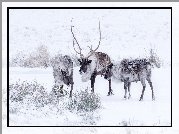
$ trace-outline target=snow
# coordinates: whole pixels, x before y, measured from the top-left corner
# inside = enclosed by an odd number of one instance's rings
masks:
[[[93,10],[87,9],[67,9],[63,10],[53,9],[45,9],[41,10],[35,9],[29,10],[17,9],[10,9],[9,15],[10,19],[9,25],[10,31],[10,42],[9,44],[10,58],[19,51],[26,54],[35,51],[38,45],[44,45],[48,47],[50,55],[60,52],[62,54],[76,54],[72,46],[72,35],[70,29],[71,25],[74,26],[73,31],[78,41],[82,48],[82,52],[86,57],[89,50],[87,47],[92,45],[93,49],[98,46],[99,36],[98,22],[100,21],[101,34],[102,34],[101,44],[98,51],[106,52],[114,61],[118,61],[125,57],[130,58],[145,57],[149,56],[149,50],[154,48],[154,50],[166,66],[171,60],[171,36],[171,13],[169,9],[162,10],[154,9],[148,9],[144,10],[140,9],[134,9],[130,10],[124,9],[115,10],[97,9]],[[143,102],[138,102],[142,89],[140,82],[136,83],[132,83],[131,90],[132,98],[129,100],[123,100],[124,92],[123,83],[117,84],[112,83],[112,88],[115,94],[114,96],[108,97],[106,96],[108,91],[108,82],[99,76],[96,80],[95,85],[95,92],[100,94],[103,109],[97,111],[100,117],[99,121],[95,120],[96,124],[94,125],[103,126],[108,125],[115,126],[124,121],[132,123],[131,125],[145,125],[149,126],[156,125],[171,126],[171,81],[167,81],[171,79],[170,65],[169,65],[160,69],[154,69],[153,80],[154,91],[156,98],[155,102],[152,101],[150,87],[146,88]],[[10,83],[19,80],[25,80],[30,81],[35,80],[39,83],[42,83],[47,89],[50,92],[54,83],[52,68],[43,69],[33,68],[34,69],[22,68],[10,68]],[[10,125],[38,125],[38,122],[43,122],[44,125],[63,125],[64,115],[62,117],[58,115],[57,118],[40,117],[36,120],[36,111],[32,111],[33,116],[27,115],[27,113],[24,119],[24,114],[20,115],[10,115]],[[74,67],[74,91],[90,87],[90,81],[84,82],[85,74],[81,77],[78,72],[79,67]],[[69,125],[73,124],[78,125],[84,125],[80,119],[74,120],[75,115],[68,115],[69,112],[65,112],[68,119]],[[59,117],[62,122],[59,122]]]
[[[167,53],[163,54],[165,50],[171,50],[171,14],[170,9],[167,10],[149,9],[144,10],[140,9],[131,9],[133,10],[121,9],[117,10],[113,9],[105,10],[107,9],[99,9],[93,10],[87,9],[81,10],[67,9],[63,10],[53,9],[52,10],[48,9],[38,10],[39,9],[27,10],[20,10],[10,9],[10,15],[9,13],[10,20],[9,24],[10,30],[10,57],[17,53],[17,51],[25,53],[29,53],[35,50],[38,45],[46,45],[49,49],[50,54],[53,55],[59,51],[63,54],[70,54],[75,52],[72,46],[72,34],[70,30],[72,24],[74,26],[73,31],[82,49],[82,52],[86,57],[89,50],[88,46],[92,45],[93,49],[97,47],[99,39],[99,33],[98,24],[100,20],[101,34],[102,38],[100,47],[99,47],[98,51],[106,52],[111,58],[115,60],[119,60],[118,57],[122,58],[127,57],[133,57],[146,56],[146,52],[147,54],[151,48],[156,49],[157,53],[166,63],[170,62],[171,56],[171,51],[167,51]],[[18,45],[21,46],[18,50],[14,48]],[[75,49],[79,50],[78,49],[77,44]]]
[[[130,122],[132,126],[154,126],[171,126],[171,72],[169,66],[168,68],[156,68],[152,70],[153,72],[152,79],[156,100],[152,102],[152,93],[148,84],[147,85],[146,90],[144,94],[144,100],[141,102],[139,98],[142,92],[142,86],[140,82],[133,82],[131,86],[131,93],[132,97],[128,100],[123,99],[124,94],[123,83],[116,83],[112,82],[112,87],[114,95],[110,96],[107,96],[108,88],[108,81],[103,78],[104,77],[97,76],[95,84],[95,93],[99,94],[101,100],[102,108],[96,111],[93,116],[99,118],[99,120],[94,119],[95,125],[100,126],[116,126],[123,125],[122,122]],[[54,126],[57,125],[59,126],[68,125],[83,125],[81,117],[71,113],[69,111],[53,112],[58,110],[54,109],[52,110],[44,108],[40,111],[25,111],[20,114],[10,114],[10,126],[23,125],[28,126],[41,124],[40,125]],[[46,88],[48,93],[52,90],[52,87],[54,83],[53,72],[52,68],[43,69],[39,68],[17,68],[10,67],[10,84],[18,80],[22,81],[23,80],[31,81],[35,80]],[[76,90],[83,90],[87,87],[90,88],[90,81],[85,82],[81,82],[79,71],[79,67],[74,67],[74,88],[73,92],[76,92]],[[65,86],[64,90],[65,89],[69,91],[69,87]],[[162,77],[162,81],[157,81],[161,79]],[[38,123],[42,121],[44,123]],[[88,122],[87,125],[91,125]],[[67,119],[64,118],[67,117]]]
[[[30,10],[22,11],[12,10],[10,13],[10,59],[18,52],[21,52],[27,54],[34,52],[39,45],[46,45],[51,55],[53,55],[59,52],[63,54],[75,54],[72,44],[72,37],[69,26],[74,25],[74,32],[83,50],[82,51],[86,57],[90,49],[86,47],[92,45],[93,49],[98,46],[99,37],[98,24],[100,19],[102,35],[101,47],[99,47],[99,51],[105,52],[115,61],[119,61],[123,58],[136,57],[144,57],[149,55],[149,49],[153,48],[164,63],[160,69],[156,68],[152,69],[152,79],[156,101],[152,101],[152,94],[148,82],[144,95],[144,99],[142,102],[138,101],[142,91],[142,86],[140,82],[134,83],[131,84],[131,99],[124,100],[123,98],[124,94],[123,83],[116,83],[112,82],[112,88],[115,95],[107,96],[108,88],[108,82],[99,76],[96,78],[95,87],[95,92],[101,97],[102,107],[92,114],[91,113],[81,116],[70,112],[66,110],[58,112],[55,108],[51,110],[43,107],[40,111],[23,110],[16,114],[10,114],[10,125],[25,125],[29,126],[34,125],[41,125],[70,126],[77,125],[81,126],[86,125],[91,125],[90,123],[94,121],[96,126],[117,126],[124,125],[127,121],[128,125],[137,126],[171,126],[171,42],[171,31],[170,10],[120,10],[120,13],[116,10],[94,11],[96,10],[74,11],[66,10],[62,12],[55,10]],[[43,85],[50,92],[54,83],[52,68],[49,67],[45,69],[41,68],[30,68],[10,67],[9,78],[11,83],[19,80],[24,81],[24,80],[31,81],[36,80]],[[106,133],[119,132],[117,127],[110,131],[104,128],[76,128],[68,130],[63,128],[60,128],[61,133],[72,133],[72,131],[83,133]],[[128,131],[135,133],[178,133],[178,129],[171,132],[169,128],[155,129],[146,131],[146,129],[124,128],[119,131],[125,133]],[[74,87],[74,91],[90,87],[90,81],[84,82],[81,81],[81,76],[78,71],[80,67],[74,67],[74,77],[75,82]],[[3,74],[5,78],[3,83],[6,83],[6,69],[3,67]],[[174,62],[174,70],[178,71],[178,62]],[[41,133],[47,133],[52,131],[50,129],[45,128]],[[22,131],[17,128],[16,130],[26,133],[30,132],[28,128],[26,130]],[[53,129],[53,133],[58,133],[59,129]],[[177,100],[172,104],[177,106]],[[7,131],[12,133],[14,129]],[[177,115],[176,109],[173,114]],[[177,93],[173,97],[177,98]],[[174,124],[178,123],[175,119]],[[70,22],[73,17],[73,23]],[[176,33],[173,37],[177,37]],[[7,50],[4,46],[3,50]],[[178,81],[174,80],[175,84]]]

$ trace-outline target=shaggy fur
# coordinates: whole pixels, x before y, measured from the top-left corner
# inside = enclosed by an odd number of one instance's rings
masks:
[[[151,80],[151,63],[146,59],[137,59],[133,60],[127,59],[123,59],[121,62],[114,65],[112,64],[109,65],[106,71],[104,79],[111,79],[112,76],[112,80],[113,80],[116,82],[124,82],[124,86],[125,92],[124,98],[126,98],[127,90],[128,87],[129,97],[127,98],[130,98],[130,88],[131,82],[134,82],[141,81],[141,83],[143,87],[142,93],[140,99],[141,101],[143,98],[143,97],[146,85],[145,82],[145,80],[147,80],[151,88],[152,92],[152,98],[154,101],[154,95],[153,88]]]
[[[79,70],[82,75],[82,81],[85,82],[89,80],[91,80],[91,84],[92,92],[94,92],[94,85],[96,76],[99,75],[103,76],[107,68],[107,66],[111,64],[111,62],[110,58],[107,54],[100,52],[96,52],[94,53],[87,59],[82,59],[78,60],[80,61],[80,66],[81,64],[80,70]],[[108,95],[112,94],[111,85],[111,81],[112,80],[108,79],[109,83],[109,90]]]
[[[53,74],[55,81],[55,87],[59,88],[59,86],[61,91],[62,89],[64,84],[68,86],[72,85],[71,86],[70,96],[71,98],[73,87],[73,63],[70,57],[66,55],[65,56],[59,55],[55,56],[52,60]]]

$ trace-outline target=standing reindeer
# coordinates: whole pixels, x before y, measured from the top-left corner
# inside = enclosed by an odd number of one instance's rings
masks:
[[[66,55],[64,55],[66,56],[59,55],[55,56],[52,60],[53,74],[55,81],[55,86],[63,95],[63,86],[64,84],[68,86],[72,85],[71,86],[70,97],[72,97],[73,83],[74,85],[73,78],[73,63],[70,57]],[[58,92],[56,91],[55,91],[53,92]],[[60,86],[60,90],[59,88]]]
[[[101,39],[100,23],[99,21],[99,26],[100,38],[99,43],[96,49],[94,50],[92,50],[92,45],[91,47],[87,46],[90,48],[90,52],[89,52],[88,56],[84,57],[82,53],[81,52],[82,49],[81,49],[79,44],[77,40],[74,35],[73,30],[72,28],[75,26],[71,26],[71,32],[73,36],[73,46],[76,53],[80,55],[80,59],[78,59],[79,62],[81,66],[79,71],[82,76],[82,81],[85,82],[89,80],[91,80],[91,86],[92,90],[90,91],[94,92],[94,87],[95,79],[97,75],[101,75],[102,76],[106,70],[106,67],[111,64],[111,62],[110,57],[106,54],[101,52],[97,52],[95,51],[99,48]],[[109,90],[108,95],[114,94],[112,93],[111,84],[111,79],[109,79]],[[77,44],[78,44],[79,50],[79,52],[77,52],[74,46],[74,39]]]
[[[155,100],[154,91],[153,93],[153,88],[151,80],[151,66],[152,66],[150,62],[145,59],[139,59],[133,60],[125,59],[120,62],[120,63],[113,65],[112,63],[108,66],[106,71],[105,74],[104,78],[107,79],[111,79],[111,78],[120,82],[124,82],[124,86],[125,92],[124,98],[126,99],[127,89],[128,88],[129,95],[128,99],[129,99],[131,95],[130,94],[130,90],[131,82],[134,82],[141,81],[141,83],[143,87],[142,93],[139,101],[143,100],[143,97],[146,86],[145,82],[145,78],[147,80],[151,88],[152,92],[152,100]]]

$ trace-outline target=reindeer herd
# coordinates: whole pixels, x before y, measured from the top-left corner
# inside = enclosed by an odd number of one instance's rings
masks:
[[[147,80],[151,88],[152,92],[152,100],[155,100],[155,98],[152,84],[151,79],[151,66],[152,68],[151,62],[147,59],[137,59],[133,60],[129,59],[123,59],[121,62],[117,63],[112,63],[109,56],[105,53],[101,52],[96,52],[100,45],[101,40],[101,36],[100,23],[99,21],[99,32],[100,34],[99,43],[96,49],[92,50],[92,46],[90,47],[88,46],[90,50],[89,54],[85,57],[81,52],[81,48],[73,32],[73,27],[75,26],[71,26],[71,31],[73,38],[73,47],[76,53],[79,54],[80,58],[78,60],[80,67],[79,72],[82,76],[82,81],[85,82],[89,80],[91,80],[91,92],[94,93],[94,85],[96,76],[100,75],[104,77],[104,79],[108,80],[109,84],[109,87],[108,96],[113,94],[111,87],[111,80],[115,79],[119,81],[120,82],[124,82],[125,95],[124,96],[125,100],[127,97],[127,88],[129,93],[128,100],[131,96],[130,91],[131,82],[135,82],[140,81],[143,87],[141,96],[139,100],[139,101],[143,100],[143,98],[144,92],[146,87],[145,80]],[[71,86],[70,97],[72,97],[73,83],[74,85],[73,78],[73,64],[72,60],[70,56],[64,55],[66,56],[56,56],[54,60],[54,64],[52,64],[53,68],[53,74],[55,81],[55,85],[58,89],[62,90],[64,84],[68,86],[72,85]],[[75,48],[75,42],[78,46],[79,50],[78,52]]]

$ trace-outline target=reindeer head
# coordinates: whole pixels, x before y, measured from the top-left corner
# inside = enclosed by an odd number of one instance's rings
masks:
[[[112,62],[109,66],[108,65],[105,73],[104,76],[105,79],[109,80],[112,76],[113,75],[112,72],[112,68],[113,64]]]
[[[63,76],[63,81],[68,87],[71,83],[72,85],[73,80],[72,82],[72,78],[71,75],[68,75],[68,71],[63,71],[61,68],[62,78]]]
[[[73,63],[70,57],[70,56],[67,55],[63,56],[60,54],[59,54],[55,56],[51,59],[51,64],[53,68],[53,75],[55,80],[55,84],[60,85],[61,83],[62,82],[67,85],[69,86],[69,85],[73,83]]]
[[[71,26],[71,32],[73,36],[73,46],[76,53],[80,55],[80,59],[78,59],[78,60],[80,64],[80,71],[79,69],[80,74],[88,72],[87,71],[87,69],[90,64],[91,64],[92,60],[87,59],[94,54],[99,47],[101,39],[101,38],[100,23],[99,21],[99,27],[100,35],[100,39],[99,44],[95,50],[92,49],[92,45],[91,47],[87,46],[90,48],[90,52],[88,56],[86,57],[85,58],[81,52],[82,49],[81,49],[79,44],[77,40],[74,35],[72,28],[73,27],[75,26]],[[79,49],[79,52],[77,52],[74,46],[75,42],[74,44],[74,39],[75,41],[78,45]]]
[[[65,70],[61,70],[61,71],[63,78],[64,83],[69,86],[69,84],[72,84],[73,82],[73,78],[72,74],[73,68],[73,63],[70,57],[71,56],[66,55],[62,57],[64,58],[63,59],[64,65],[66,69]]]
[[[80,74],[85,73],[86,73],[87,69],[87,66],[91,64],[90,63],[93,61],[91,60],[85,59],[81,58],[83,59],[78,59],[78,60],[80,63],[80,71],[79,69]]]

